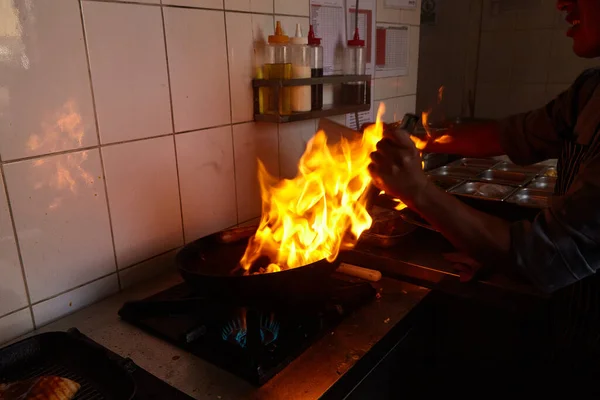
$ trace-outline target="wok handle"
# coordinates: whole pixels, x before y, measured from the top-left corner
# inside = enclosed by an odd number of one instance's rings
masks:
[[[220,243],[227,244],[236,242],[250,237],[254,235],[258,229],[258,225],[254,225],[250,226],[230,229],[217,233],[218,237],[217,238]]]
[[[352,276],[374,282],[378,281],[383,277],[380,271],[365,268],[352,265],[351,264],[341,263],[339,267],[337,268],[337,272]]]

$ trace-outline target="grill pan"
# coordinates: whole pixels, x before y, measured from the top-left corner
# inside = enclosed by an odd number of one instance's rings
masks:
[[[74,399],[79,400],[124,400],[133,399],[135,392],[135,384],[129,370],[137,367],[129,360],[116,356],[90,341],[76,329],[72,329],[67,332],[53,332],[45,333],[28,338],[8,346],[0,350],[0,383],[5,383],[52,375],[70,379],[80,384],[81,386]]]

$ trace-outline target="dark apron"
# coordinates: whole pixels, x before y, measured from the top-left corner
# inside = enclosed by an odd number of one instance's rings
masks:
[[[574,359],[589,358],[598,358],[600,354],[600,274],[594,274],[559,291],[553,297],[551,303],[551,329],[554,340],[555,356]],[[565,195],[573,182],[586,158],[591,154],[589,150],[597,145],[598,131],[596,136],[590,145],[585,145],[578,143],[573,139],[565,139],[564,146],[557,165],[558,177],[555,191],[555,195]]]

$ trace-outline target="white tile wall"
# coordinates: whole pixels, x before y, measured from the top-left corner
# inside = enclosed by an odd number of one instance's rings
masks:
[[[115,271],[114,257],[98,148],[93,150],[64,154],[8,164],[4,166],[5,175],[26,276],[32,302],[36,302]]]
[[[271,176],[279,177],[279,142],[276,124],[250,122],[233,126],[233,140],[235,163],[235,175],[238,217],[238,221],[246,221],[259,216],[261,209],[260,192],[257,177],[258,159],[262,162]]]
[[[2,178],[0,175],[0,271],[2,271],[2,279],[0,279],[0,316],[23,307],[27,306],[28,302],[22,274],[21,266],[13,230],[12,222],[6,197]]]
[[[24,0],[15,0],[12,7],[2,7],[2,24],[6,24],[8,30],[0,40],[3,52],[0,58],[0,74],[2,81],[0,88],[0,155],[3,160],[8,160],[97,145],[97,140],[81,21],[77,0],[66,0],[58,2],[31,2]]]
[[[251,81],[255,63],[253,48],[263,46],[277,19],[291,35],[298,21],[308,30],[309,0],[162,0],[105,1],[79,0],[44,1],[12,0],[2,11],[3,24],[0,28],[0,45],[9,49],[8,57],[0,53],[0,77],[7,77],[0,88],[0,306],[0,342],[4,342],[131,285],[174,267],[175,252],[186,242],[257,217],[260,211],[256,157],[260,158],[273,176],[292,177],[296,172],[298,160],[315,131],[316,120],[278,125],[253,122]],[[378,20],[410,25],[410,74],[375,83],[375,95],[386,97],[390,117],[414,110],[419,44],[419,11],[387,10],[378,1]]]
[[[108,197],[111,213],[117,263],[120,268],[126,267],[179,246],[183,244],[181,216],[175,153],[173,137],[164,137],[109,146],[102,149],[106,175]],[[130,156],[137,153],[137,157]]]
[[[32,306],[35,323],[37,327],[43,326],[64,315],[71,313],[92,303],[117,292],[119,288],[116,272],[114,273],[83,286]]]
[[[33,329],[33,324],[30,309],[23,309],[2,317],[0,319],[0,345],[26,333]]]
[[[89,52],[90,64],[101,142],[108,143],[149,137],[172,132],[171,115],[166,60],[160,8],[151,6],[83,1],[83,11]]]
[[[233,225],[237,223],[234,162],[231,126],[216,128],[177,135],[176,139],[184,228],[186,243]]]
[[[162,3],[166,5],[175,5],[182,6],[203,8],[218,9],[223,9],[223,0],[162,0]],[[246,0],[236,0],[244,2]]]
[[[173,8],[165,8],[164,12],[172,96],[175,131],[182,132],[225,124],[231,122],[229,92],[227,54],[225,34],[225,21],[223,12],[204,10],[196,10]]]

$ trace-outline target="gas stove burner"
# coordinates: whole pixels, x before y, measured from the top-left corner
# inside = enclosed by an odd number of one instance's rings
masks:
[[[247,334],[248,332],[245,311],[240,317],[230,320],[222,330],[222,339],[231,343],[238,345],[242,348],[246,348],[247,344]],[[280,323],[274,319],[272,313],[270,316],[260,315],[260,333],[261,343],[266,346],[276,341],[279,335]]]

